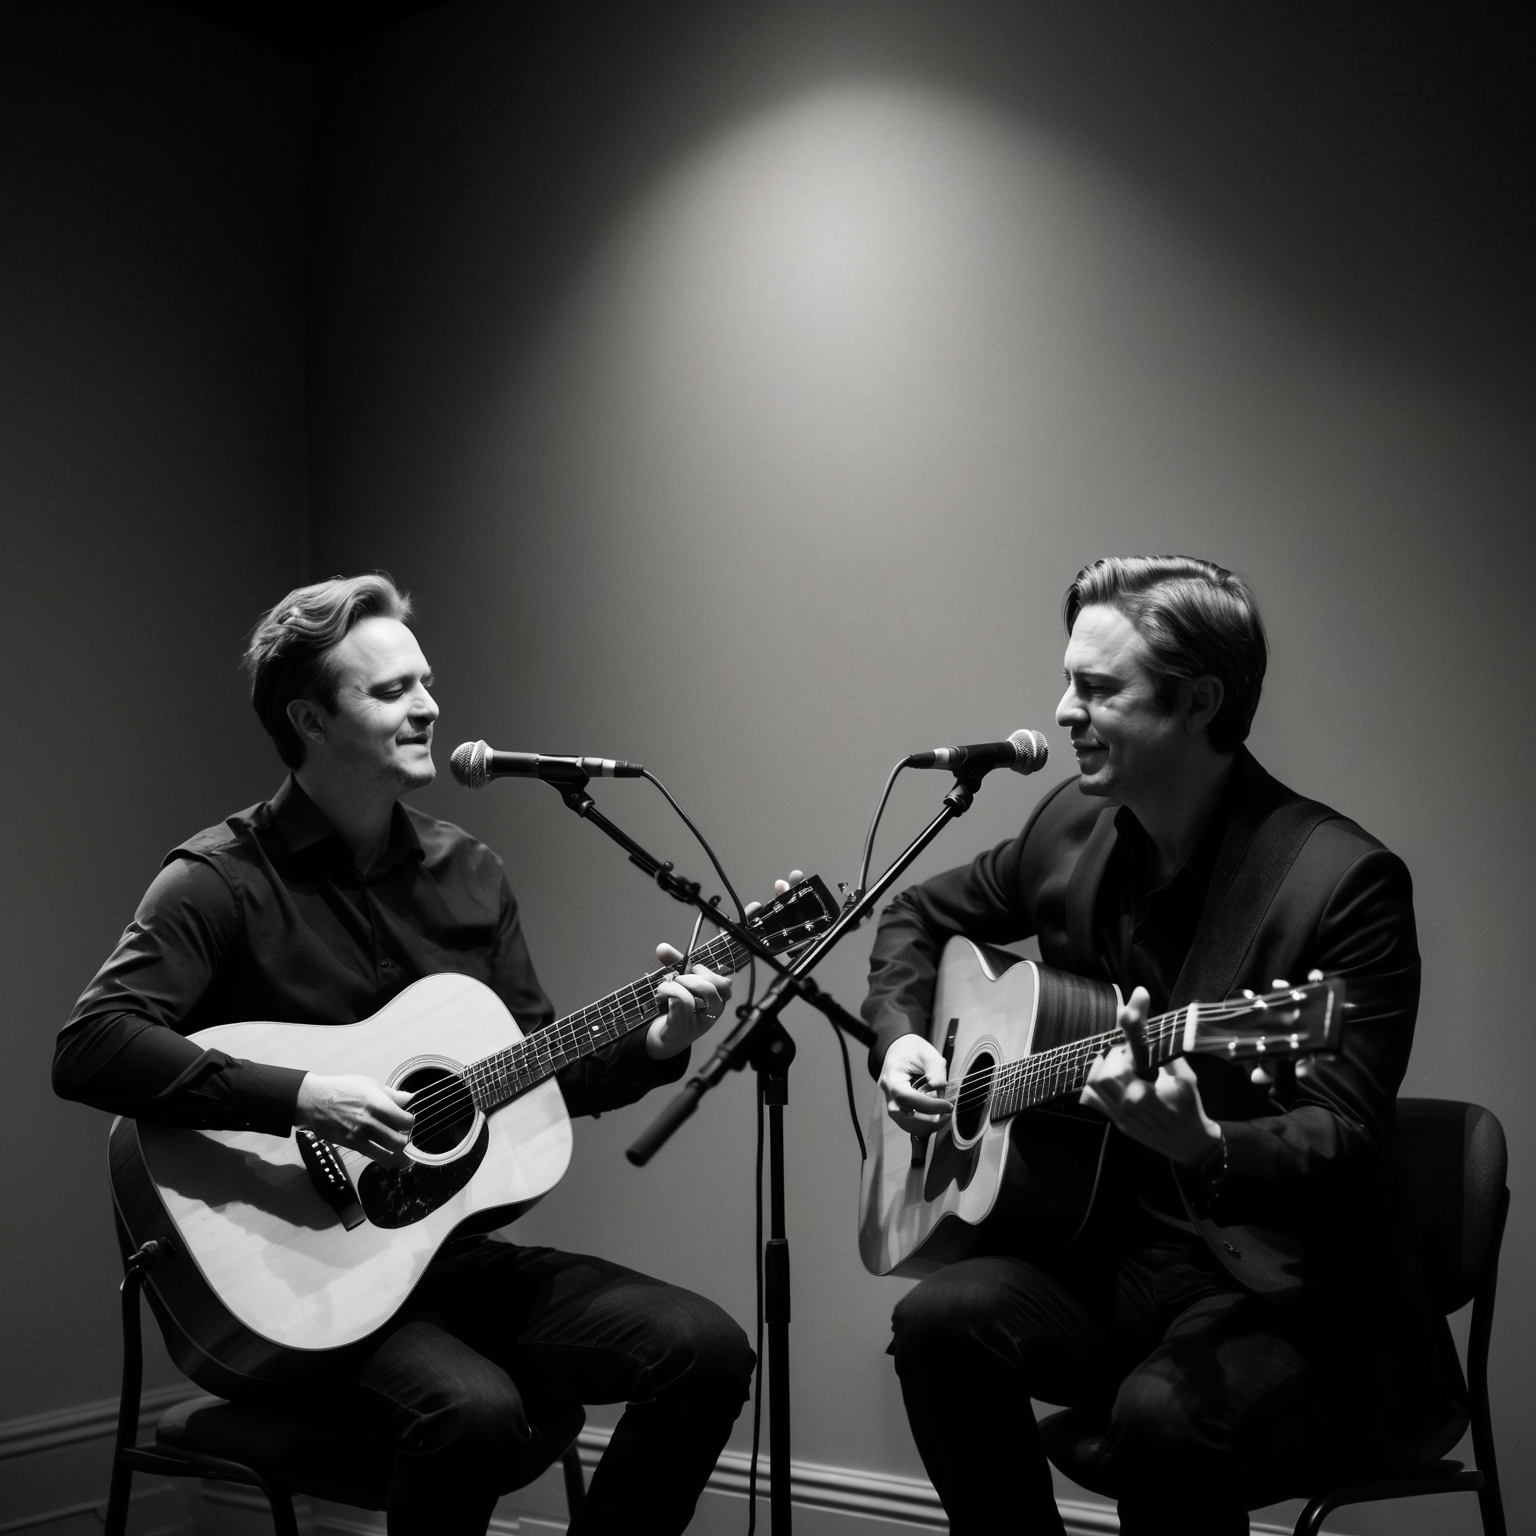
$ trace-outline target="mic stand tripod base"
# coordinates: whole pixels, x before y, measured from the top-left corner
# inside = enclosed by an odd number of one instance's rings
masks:
[[[795,1042],[777,1019],[756,1034],[749,1061],[757,1073],[759,1089],[767,1112],[770,1179],[770,1231],[762,1254],[764,1323],[767,1336],[767,1366],[770,1468],[770,1529],[774,1536],[788,1536],[792,1529],[790,1433],[789,1326],[791,1319],[789,1243],[787,1238],[784,1165],[783,1110],[788,1101],[788,1069],[796,1054]]]

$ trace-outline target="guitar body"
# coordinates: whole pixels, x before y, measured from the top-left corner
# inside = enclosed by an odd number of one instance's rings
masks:
[[[956,936],[943,951],[937,977],[929,1039],[949,1060],[949,1081],[962,1084],[955,1114],[946,1128],[918,1141],[895,1125],[877,1099],[861,1184],[859,1242],[863,1263],[871,1273],[918,1277],[977,1251],[1065,1245],[1081,1232],[1090,1213],[1108,1143],[1109,1126],[1102,1116],[1078,1108],[1075,1093],[993,1124],[987,1111],[987,1094],[998,1067],[1113,1028],[1120,999],[1116,990]]]
[[[454,1234],[490,1230],[513,1220],[559,1182],[569,1164],[573,1133],[555,1074],[565,1066],[615,1043],[657,1018],[661,986],[675,974],[665,966],[526,1037],[498,997],[473,978],[444,973],[416,981],[370,1019],[339,1027],[260,1022],[214,1026],[189,1037],[199,1045],[240,1058],[332,1075],[360,1074],[411,1094],[412,1127],[403,1168],[388,1168],[302,1131],[286,1138],[250,1132],[197,1130],[119,1119],[112,1126],[108,1156],[120,1237],[130,1253],[155,1239],[166,1249],[147,1276],[149,1297],[176,1365],[206,1389],[224,1396],[298,1384],[343,1367],[344,1357],[361,1352],[407,1300],[443,1243]],[[775,955],[805,945],[834,922],[840,905],[814,874],[760,907],[745,922],[753,943]],[[748,944],[723,932],[692,951],[698,966],[730,973],[747,964]]]
[[[350,1229],[319,1193],[294,1140],[255,1132],[196,1130],[118,1119],[110,1139],[111,1180],[117,1212],[132,1248],[154,1238],[170,1238],[171,1256],[148,1277],[151,1299],[178,1367],[209,1390],[301,1382],[380,1329],[404,1303],[444,1241],[460,1228],[488,1230],[514,1219],[559,1182],[570,1160],[573,1135],[562,1094],[551,1077],[485,1115],[471,1109],[426,1151],[412,1146],[410,1168],[399,1171],[378,1167],[358,1153],[336,1147],[369,1218]],[[341,1027],[256,1022],[217,1026],[190,1036],[196,1044],[240,1057],[328,1074],[357,1073],[415,1091],[522,1038],[522,1033],[497,995],[472,978],[446,973],[417,981],[370,1019]]]

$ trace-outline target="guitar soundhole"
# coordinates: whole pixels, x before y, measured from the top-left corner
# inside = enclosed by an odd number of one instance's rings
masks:
[[[968,1067],[956,1100],[954,1115],[954,1139],[961,1144],[971,1141],[977,1136],[984,1125],[996,1066],[995,1058],[991,1053],[984,1051],[974,1057]]]
[[[395,1086],[417,1096],[410,1107],[417,1119],[410,1142],[420,1151],[430,1155],[441,1155],[452,1151],[468,1139],[475,1123],[475,1108],[468,1089],[461,1076],[441,1066],[425,1065],[406,1074]]]

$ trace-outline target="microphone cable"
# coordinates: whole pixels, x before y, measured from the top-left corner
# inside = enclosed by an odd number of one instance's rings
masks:
[[[745,909],[714,851],[692,820],[684,811],[659,778],[647,769],[641,769],[641,776],[653,784],[688,828],[705,852],[736,908],[739,921],[745,924],[746,918]]]
[[[854,903],[862,897],[866,888],[875,836],[897,776],[909,764],[904,757],[891,770],[868,830],[864,845],[858,880],[849,900]]]

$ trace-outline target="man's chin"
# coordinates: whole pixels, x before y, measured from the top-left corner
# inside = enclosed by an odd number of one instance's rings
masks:
[[[1107,798],[1114,798],[1114,788],[1108,775],[1102,772],[1095,774],[1079,773],[1078,786],[1081,793],[1088,796]]]
[[[427,787],[434,781],[436,774],[435,765],[429,757],[423,763],[397,766],[396,778],[401,794]]]

